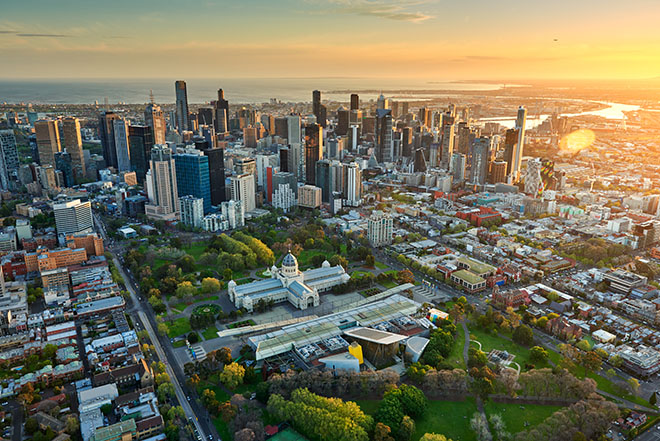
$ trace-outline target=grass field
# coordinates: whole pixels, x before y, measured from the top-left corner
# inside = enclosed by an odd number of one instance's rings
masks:
[[[500,414],[506,426],[507,431],[513,434],[518,433],[531,427],[538,425],[548,417],[558,410],[562,408],[561,406],[541,405],[522,405],[515,403],[496,403],[492,401],[487,401],[484,406],[487,415]]]
[[[449,363],[455,368],[466,369],[465,362],[463,356],[463,349],[465,345],[465,334],[463,330],[462,326],[457,326],[456,342],[452,350],[446,360]]]
[[[207,340],[213,339],[218,337],[217,333],[218,331],[216,327],[214,326],[210,326],[212,327],[206,328],[202,333],[202,335],[206,341]]]
[[[236,280],[235,281],[237,285],[241,285],[245,284],[250,283],[254,280],[253,279],[249,277],[245,277],[247,278],[244,278]]]
[[[170,305],[170,308],[175,311],[179,313],[183,312],[188,305],[187,305],[184,303],[177,303],[179,304]]]
[[[324,251],[315,249],[310,249],[308,250],[303,250],[297,258],[300,267],[304,267],[312,265],[312,258],[317,255],[321,255],[325,256],[327,254]]]
[[[377,261],[375,261],[375,267],[379,269],[388,269],[389,267],[389,266],[381,262]]]
[[[469,330],[472,337],[473,337],[481,343],[483,352],[487,353],[494,349],[504,350],[515,355],[514,362],[517,362],[521,367],[524,370],[525,363],[529,363],[530,350],[527,348],[511,341],[494,334],[489,334],[475,327],[470,327]],[[473,343],[471,343],[477,347],[479,346]],[[540,368],[544,366],[536,366]]]
[[[171,345],[175,348],[183,347],[186,346],[186,341],[184,340],[177,340]]]
[[[190,324],[188,319],[183,317],[170,321],[166,322],[166,326],[168,327],[168,337],[172,338],[180,336],[184,334],[188,334],[191,330]]]
[[[429,401],[427,409],[424,415],[420,418],[416,419],[416,430],[411,439],[417,440],[426,433],[435,433],[442,434],[454,441],[476,441],[475,435],[469,427],[469,421],[472,416],[477,410],[476,404],[473,398],[469,398],[464,401],[453,402],[451,401]],[[380,401],[378,400],[358,400],[357,403],[365,413],[372,415],[376,414]]]
[[[416,431],[412,438],[414,440],[418,439],[426,433],[435,433],[442,434],[454,441],[476,441],[476,437],[470,426],[469,421],[477,410],[474,398],[470,397],[463,401],[444,401],[430,400],[425,414],[420,418],[416,419]],[[484,404],[487,416],[494,414],[500,414],[505,422],[507,430],[513,434],[517,433],[539,424],[553,413],[559,410],[562,406],[505,404],[489,401]],[[377,412],[380,402],[379,400],[358,400],[357,403],[365,413],[373,416]]]
[[[380,283],[380,285],[381,285],[387,289],[390,289],[395,287],[398,286],[398,283],[393,281],[387,280],[385,281]]]

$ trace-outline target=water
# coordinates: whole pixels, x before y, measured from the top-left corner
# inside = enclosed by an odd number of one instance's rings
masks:
[[[216,98],[218,88],[224,88],[226,99],[234,103],[263,103],[275,98],[285,102],[311,101],[312,90],[317,89],[324,91],[344,91],[341,93],[332,93],[324,92],[323,98],[348,102],[350,90],[369,90],[374,92],[360,94],[361,100],[376,99],[380,91],[395,90],[498,90],[501,86],[496,84],[418,81],[407,79],[331,78],[251,78],[245,79],[230,78],[226,79],[193,79],[187,80],[188,99],[190,103],[205,103]],[[174,103],[174,79],[83,80],[0,80],[0,102],[19,103],[60,104],[91,104],[97,101],[102,104],[106,96],[109,103],[145,103],[149,101],[149,89],[153,90],[155,101],[161,103]],[[406,98],[418,100],[428,99],[431,95],[421,95],[412,97],[408,94],[401,94],[401,98]],[[398,98],[396,94],[385,94],[390,97]]]
[[[598,110],[587,111],[576,113],[562,113],[561,116],[566,116],[571,117],[592,115],[611,120],[623,120],[626,116],[624,112],[638,111],[641,106],[607,102],[593,101],[592,102],[608,106]],[[492,118],[482,118],[480,122],[496,122],[507,128],[514,128],[515,124],[515,118],[508,118],[494,117]],[[535,128],[540,125],[543,121],[551,116],[550,114],[541,114],[539,118],[532,117],[528,114],[526,122],[526,128],[529,129]]]

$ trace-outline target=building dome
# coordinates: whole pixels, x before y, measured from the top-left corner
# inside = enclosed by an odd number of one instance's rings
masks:
[[[331,264],[327,261],[329,260],[324,260],[324,261],[321,266],[323,268],[327,268],[331,267]]]
[[[298,264],[297,260],[295,256],[289,252],[284,258],[282,262],[282,266],[285,267],[296,267],[297,269]]]

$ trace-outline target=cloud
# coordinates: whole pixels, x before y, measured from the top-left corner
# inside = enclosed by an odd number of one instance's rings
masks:
[[[65,34],[45,33],[22,32],[10,30],[0,30],[0,34],[14,35],[20,37],[36,37],[59,38],[66,38],[74,36],[72,35]]]
[[[22,37],[37,37],[58,38],[65,38],[72,37],[72,35],[60,34],[35,33],[16,33],[17,36]]]
[[[331,0],[329,2],[337,6],[329,10],[343,14],[357,15],[378,17],[398,21],[403,21],[417,23],[433,18],[434,17],[419,11],[411,11],[409,8],[422,5],[424,2],[407,2],[401,1],[395,4],[389,0]]]

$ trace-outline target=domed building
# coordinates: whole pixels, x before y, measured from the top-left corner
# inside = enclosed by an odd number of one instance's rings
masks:
[[[242,307],[251,312],[259,301],[278,303],[288,301],[297,308],[302,310],[319,305],[320,301],[319,293],[329,290],[333,287],[347,282],[350,277],[341,265],[333,266],[325,260],[320,268],[312,269],[303,272],[299,270],[297,258],[290,252],[283,259],[280,269],[273,265],[271,269],[271,278],[242,285],[238,285],[232,280],[228,286],[228,292],[230,299],[238,309]]]

